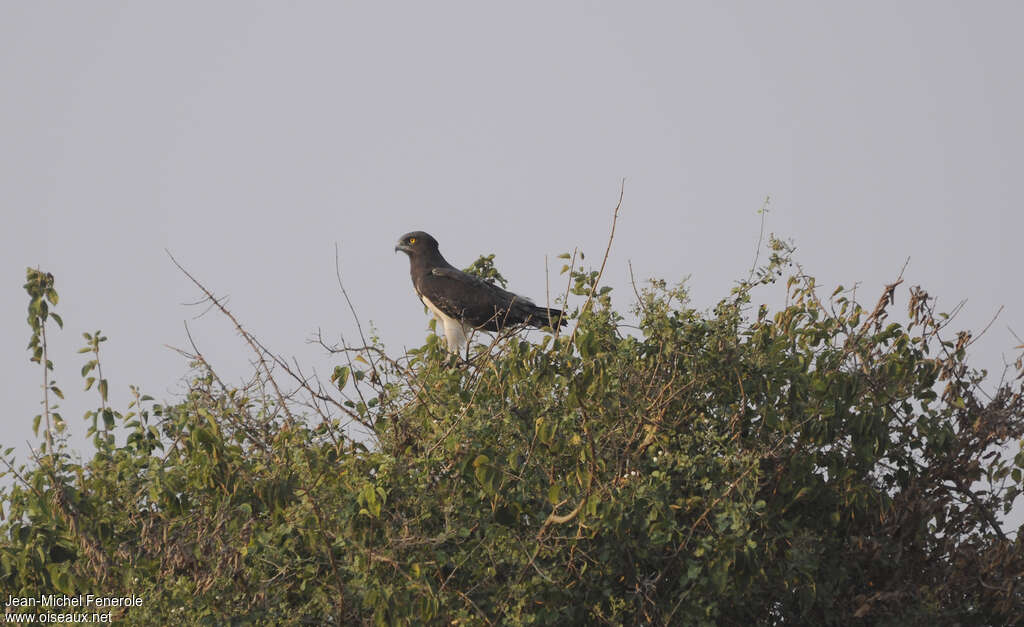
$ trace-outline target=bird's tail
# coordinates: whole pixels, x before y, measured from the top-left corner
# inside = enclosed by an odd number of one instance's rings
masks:
[[[552,308],[534,307],[529,315],[528,324],[538,327],[550,327],[555,328],[567,325],[567,321],[562,310]]]

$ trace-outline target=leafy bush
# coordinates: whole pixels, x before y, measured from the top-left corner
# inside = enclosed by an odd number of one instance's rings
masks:
[[[1021,490],[1024,454],[1004,455],[1024,433],[1023,372],[989,396],[982,389],[983,375],[964,363],[970,335],[942,336],[948,322],[921,288],[910,289],[908,323],[886,322],[900,283],[889,285],[875,308],[864,308],[840,288],[823,301],[812,278],[799,272],[787,280],[787,305],[775,313],[750,307],[752,289],[775,281],[789,266],[788,247],[773,239],[771,261],[705,314],[688,307],[686,289],[656,281],[638,293],[631,326],[615,308],[598,272],[567,265],[571,293],[582,297],[569,332],[530,343],[514,333],[477,347],[468,361],[448,356],[436,336],[401,358],[389,355],[377,339],[330,348],[339,365],[323,386],[264,348],[219,302],[257,356],[257,375],[249,387],[226,386],[194,348],[188,396],[167,406],[139,394],[123,413],[109,407],[100,362],[101,333],[86,335],[84,377],[99,390],[100,406],[86,415],[96,452],[83,464],[67,453],[44,335],[58,300],[50,274],[28,270],[30,349],[47,376],[41,447],[27,467],[4,456],[15,481],[3,494],[0,579],[9,595],[98,593],[142,596],[143,606],[118,610],[117,619],[134,624],[251,622],[269,624],[924,624],[1007,624],[1024,616],[1024,546],[999,524]],[[477,267],[494,273],[493,258],[482,258]]]

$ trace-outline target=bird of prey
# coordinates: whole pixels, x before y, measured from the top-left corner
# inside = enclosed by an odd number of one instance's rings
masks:
[[[456,355],[467,341],[467,334],[472,328],[496,332],[508,327],[522,324],[536,327],[561,326],[567,323],[561,310],[536,306],[530,299],[514,294],[480,278],[458,270],[446,261],[439,251],[437,239],[422,231],[414,231],[401,236],[394,250],[404,252],[409,256],[411,277],[417,295],[443,326],[448,350]]]

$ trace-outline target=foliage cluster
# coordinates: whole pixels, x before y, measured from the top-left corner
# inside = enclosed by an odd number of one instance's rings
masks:
[[[1024,434],[1023,368],[987,395],[982,374],[965,363],[970,334],[942,335],[948,320],[920,288],[910,289],[908,322],[886,322],[899,284],[888,285],[876,307],[865,308],[841,288],[822,301],[813,278],[796,271],[787,281],[787,304],[775,313],[750,307],[753,288],[775,282],[789,266],[787,246],[773,239],[772,260],[707,313],[689,308],[685,288],[656,281],[637,294],[632,326],[615,308],[598,272],[567,264],[568,292],[581,298],[569,330],[531,343],[514,333],[480,346],[465,360],[449,356],[436,336],[400,358],[389,356],[377,339],[329,347],[339,364],[324,385],[264,348],[204,287],[205,295],[232,320],[257,357],[255,378],[249,386],[225,385],[194,348],[190,391],[175,404],[161,405],[137,392],[124,413],[109,407],[100,361],[101,333],[86,335],[86,389],[97,383],[100,406],[86,414],[96,451],[86,462],[72,459],[50,400],[60,394],[51,381],[44,331],[58,300],[49,274],[28,271],[33,358],[44,368],[43,442],[28,466],[4,456],[15,483],[3,492],[4,521],[0,525],[0,582],[10,595],[97,593],[141,595],[144,603],[117,616],[130,623],[224,624],[233,620],[266,624],[924,624],[1009,624],[1024,617],[1024,547],[1019,535],[999,526],[1021,489],[1024,454],[1004,455]]]

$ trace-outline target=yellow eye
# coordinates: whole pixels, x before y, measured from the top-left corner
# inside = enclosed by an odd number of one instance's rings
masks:
[[[410,244],[414,244],[416,242],[416,238],[414,237],[412,237],[408,239],[408,243]]]

